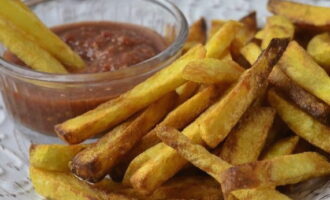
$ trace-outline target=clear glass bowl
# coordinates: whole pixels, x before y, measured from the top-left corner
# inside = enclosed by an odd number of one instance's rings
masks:
[[[118,71],[89,74],[81,74],[57,75],[38,72],[6,62],[2,57],[5,51],[4,47],[0,46],[0,88],[7,111],[14,121],[16,126],[26,131],[54,135],[53,127],[57,124],[87,111],[106,101],[119,95],[128,90],[162,68],[167,66],[178,56],[187,36],[188,30],[187,23],[181,11],[171,3],[165,0],[50,0],[40,2],[30,6],[33,10],[46,25],[50,27],[63,24],[86,21],[114,21],[135,24],[144,26],[154,30],[171,42],[167,49],[155,56],[147,60],[140,63]]]

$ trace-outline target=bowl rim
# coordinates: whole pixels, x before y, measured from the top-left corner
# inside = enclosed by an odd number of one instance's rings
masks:
[[[179,26],[178,34],[173,43],[171,44],[165,49],[156,55],[148,59],[136,64],[132,65],[127,68],[122,69],[114,71],[106,72],[93,73],[79,74],[53,74],[42,72],[36,71],[28,68],[24,68],[16,64],[5,61],[1,55],[0,58],[0,71],[15,77],[20,78],[27,79],[50,82],[70,83],[95,82],[107,80],[112,81],[122,81],[131,77],[142,76],[148,73],[151,73],[168,65],[165,61],[174,56],[178,55],[184,44],[188,36],[188,23],[183,13],[176,5],[171,2],[167,0],[140,0],[155,4],[161,7],[166,10],[174,16],[178,22]],[[53,1],[51,0],[33,0],[27,5],[32,7],[38,4],[48,1]],[[150,67],[153,62],[156,66],[154,67]]]

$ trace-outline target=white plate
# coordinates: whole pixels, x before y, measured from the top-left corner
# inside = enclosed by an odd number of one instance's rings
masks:
[[[56,143],[60,142],[58,139],[45,136],[36,136],[23,134],[15,130],[13,125],[10,120],[6,118],[6,114],[2,106],[2,103],[0,99],[0,200],[14,200],[43,199],[34,192],[31,184],[28,178],[28,150],[31,143],[38,137],[38,141],[43,141],[46,143]],[[265,23],[265,17],[269,15],[266,9],[266,0],[171,0],[180,7],[187,17],[189,22],[192,22],[202,16],[206,17],[208,19],[213,19],[217,18],[222,19],[238,19],[247,14],[253,10],[257,10],[258,17],[260,25]],[[293,194],[294,199],[305,200],[330,200],[330,181],[326,181],[312,180],[307,183],[301,184],[295,188],[295,194]],[[298,2],[305,2],[317,5],[330,6],[330,1],[326,0],[301,0]]]

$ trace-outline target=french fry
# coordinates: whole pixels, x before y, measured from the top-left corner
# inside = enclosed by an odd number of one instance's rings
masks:
[[[221,185],[224,195],[228,194],[232,191],[240,189],[267,188],[284,185],[293,184],[312,178],[330,175],[330,164],[325,157],[313,152],[302,153],[290,155],[286,155],[274,158],[270,160],[266,160],[249,163],[232,167],[221,174]]]
[[[182,129],[196,118],[212,104],[216,99],[219,95],[219,91],[213,86],[209,86],[198,93],[179,106],[167,115],[165,119],[158,125],[161,126],[170,126],[181,130]],[[119,165],[119,168],[126,169],[130,161],[134,159],[137,156],[142,153],[149,148],[161,142],[159,138],[157,137],[155,129],[154,129],[144,136],[123,160],[121,165]]]
[[[286,75],[300,86],[309,92],[322,100],[330,106],[330,78],[324,69],[314,62],[314,61],[300,45],[296,42],[292,40],[288,46],[287,50],[286,50],[281,58],[278,63],[278,65]]]
[[[330,8],[324,7],[314,6],[290,1],[282,0],[268,0],[268,10],[274,14],[284,16],[297,25],[304,28],[308,28],[329,29],[330,21]]]
[[[223,141],[247,109],[256,98],[261,95],[267,86],[267,78],[271,70],[271,67],[276,64],[282,53],[285,49],[288,42],[288,39],[274,39],[252,67],[244,72],[234,87],[230,90],[213,111],[213,112],[203,119],[200,123],[200,134],[203,139],[210,147],[214,148],[222,141]]]
[[[89,200],[93,199],[98,200],[109,200],[113,199],[120,200],[133,200],[133,198],[128,198],[120,194],[108,193],[101,191],[94,187],[75,178],[74,176],[67,173],[55,172],[48,171],[39,169],[32,167],[30,167],[30,178],[34,187],[35,191],[41,195],[51,199],[72,200]]]
[[[330,106],[317,98],[300,87],[294,82],[277,66],[275,66],[270,74],[269,79],[270,83],[278,89],[296,104],[300,108],[304,111],[320,121],[325,124],[330,124]]]
[[[217,156],[210,153],[202,146],[198,144],[194,144],[190,142],[188,138],[181,133],[175,129],[168,127],[160,127],[160,125],[157,129],[157,134],[160,139],[167,145],[173,148],[183,157],[200,169],[206,172],[214,178],[220,183],[221,179],[220,176],[222,172],[230,168],[231,165]]]
[[[297,136],[291,136],[282,139],[274,143],[266,152],[262,157],[262,159],[271,159],[279,156],[292,154],[299,141],[299,137]]]
[[[211,22],[211,26],[209,30],[208,36],[208,40],[210,40],[214,35],[226,22],[225,20],[212,20]]]
[[[262,40],[261,48],[264,49],[268,46],[271,40],[275,38],[288,38],[292,39],[294,35],[295,30],[294,25],[285,17],[276,15],[267,18],[267,22],[265,26],[256,36],[257,38]]]
[[[235,62],[229,59],[221,60],[216,59],[212,58],[204,58],[206,59],[197,60],[192,62],[187,65],[183,71],[182,75],[184,79],[195,82],[199,83],[212,84],[218,84],[220,83],[229,84],[237,81],[240,76],[245,70]]]
[[[4,44],[9,50],[22,60],[29,66],[33,69],[37,71],[51,73],[60,74],[64,74],[68,73],[62,64],[46,51],[40,47],[34,42],[32,41],[22,32],[10,22],[1,16],[1,11],[0,14],[0,42]],[[0,5],[2,1],[1,0]]]
[[[32,39],[34,43],[44,49],[57,59],[63,64],[73,69],[77,69],[85,67],[83,60],[64,42],[42,23],[35,14],[30,11],[29,8],[22,3],[17,1],[7,0],[2,0],[0,3],[0,15],[5,18],[12,22],[16,27],[24,32],[29,35],[29,39]],[[18,52],[12,52],[16,54]],[[25,63],[29,65],[31,63]],[[21,60],[25,61],[24,59]]]
[[[97,182],[100,180],[119,162],[146,133],[151,129],[174,107],[177,96],[175,92],[171,92],[159,100],[152,104],[126,127],[113,132],[110,132],[104,136],[94,144],[77,154],[72,161],[71,165],[71,169],[74,174],[84,180],[91,182]]]
[[[292,200],[289,197],[273,189],[267,188],[263,188],[265,189],[246,189],[236,190],[230,193],[230,194],[227,200],[271,200],[269,199],[276,200]]]
[[[306,140],[312,144],[320,148],[329,153],[330,151],[330,142],[329,138],[330,132],[330,128],[314,119],[310,116],[295,106],[291,103],[287,101],[279,95],[273,90],[268,91],[268,100],[271,106],[275,108],[278,114],[282,119],[290,128],[292,130],[299,136]]]
[[[219,29],[207,43],[205,47],[207,52],[206,55],[207,58],[218,58],[218,59],[223,57],[230,46],[235,37],[235,36],[239,29],[242,25],[240,23],[233,21],[228,21]]]
[[[176,89],[176,93],[179,95],[178,104],[180,104],[184,102],[195,94],[198,90],[200,86],[198,83],[193,83],[195,82],[188,81]]]
[[[330,37],[329,33],[322,33],[324,34],[320,34],[313,37],[308,44],[307,48],[307,52],[314,58],[317,63],[323,67],[329,74],[330,72],[330,59],[328,56],[330,52]]]
[[[218,153],[219,157],[231,164],[236,165],[257,161],[258,158],[265,144],[268,132],[272,125],[275,116],[275,112],[272,108],[262,107],[258,107],[249,109],[246,114],[241,120],[236,129],[231,132],[226,139],[219,154]]]
[[[109,100],[109,101],[86,113],[56,126],[55,129],[59,137],[65,141],[71,144],[79,143],[97,134],[110,128],[123,121],[138,111],[144,108],[167,93],[174,90],[181,85],[185,83],[185,81],[181,76],[183,70],[187,64],[193,60],[203,58],[206,52],[203,46],[199,45],[186,53],[181,58],[143,82],[139,84],[129,91],[115,99]]]
[[[31,166],[41,169],[45,170],[63,172],[68,172],[70,171],[69,166],[69,162],[73,159],[76,154],[86,148],[89,145],[82,144],[69,146],[67,145],[49,144],[51,145],[43,144],[33,144],[30,148],[30,156],[29,161]]]
[[[188,37],[186,42],[183,48],[183,52],[185,52],[192,48],[193,47],[198,44],[203,44],[206,42],[207,32],[207,27],[206,22],[204,18],[201,18],[198,20],[190,26],[189,31]]]
[[[257,60],[262,51],[260,47],[255,43],[254,42],[250,42],[239,51],[252,66]]]

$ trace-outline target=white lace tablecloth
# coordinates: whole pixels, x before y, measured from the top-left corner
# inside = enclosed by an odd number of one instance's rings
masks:
[[[14,200],[43,199],[34,192],[31,184],[28,178],[28,151],[30,144],[37,140],[40,141],[44,141],[44,143],[56,143],[60,142],[58,139],[45,136],[38,136],[22,134],[14,129],[14,125],[8,118],[0,100],[0,200]],[[187,17],[189,22],[191,22],[203,16],[209,19],[219,18],[220,19],[238,19],[247,14],[253,10],[257,10],[259,24],[264,24],[265,18],[269,14],[266,9],[266,0],[171,0],[180,7]],[[299,185],[295,189],[294,199],[305,200],[330,200],[330,181],[326,181],[312,180],[307,183]],[[305,2],[317,5],[330,6],[330,0],[300,0],[300,2]]]

